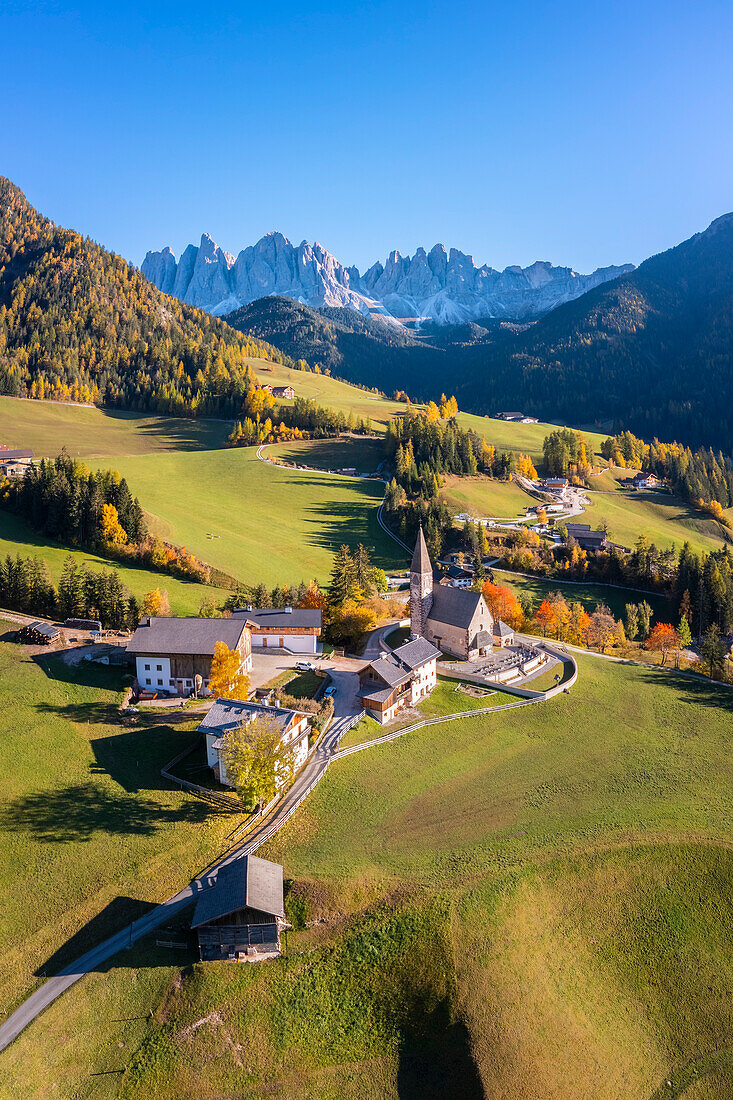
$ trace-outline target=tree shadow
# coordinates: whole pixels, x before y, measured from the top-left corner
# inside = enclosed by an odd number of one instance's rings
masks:
[[[92,783],[80,783],[48,791],[39,791],[24,795],[0,806],[0,830],[10,834],[29,834],[42,842],[60,844],[89,841],[99,834],[111,836],[151,836],[166,826],[183,822],[195,825],[204,823],[211,817],[227,812],[195,799],[189,799],[178,805],[165,805],[152,798],[133,797],[108,791]]]
[[[449,1001],[445,998],[430,1008],[417,1004],[411,1018],[412,1027],[404,1033],[400,1046],[397,1079],[397,1091],[401,1100],[438,1100],[450,1096],[452,1100],[483,1100],[484,1090],[472,1053],[469,1033],[464,1021],[452,1019]]]
[[[78,663],[68,663],[61,654],[37,653],[32,658],[48,678],[59,682],[117,692],[121,692],[132,680],[132,669],[125,666],[111,666],[81,659]],[[114,704],[110,704],[114,710]]]
[[[678,694],[683,702],[691,703],[698,706],[713,708],[717,710],[733,712],[733,688],[701,676],[677,674],[671,669],[662,669],[656,670],[643,668],[639,670],[645,678],[653,681],[657,687],[663,682]]]

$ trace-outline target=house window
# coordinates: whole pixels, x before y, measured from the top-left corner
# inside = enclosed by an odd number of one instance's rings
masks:
[[[146,678],[146,685],[151,685],[151,680],[150,678]]]
[[[175,686],[175,681],[172,679],[170,679],[169,682],[169,686]]]
[[[163,686],[163,682],[162,678],[158,678],[157,682],[158,686]]]
[[[162,671],[162,666],[161,664],[157,664],[156,669],[158,672]]]
[[[149,671],[150,669],[150,664],[145,664],[144,669],[145,667],[145,671]]]

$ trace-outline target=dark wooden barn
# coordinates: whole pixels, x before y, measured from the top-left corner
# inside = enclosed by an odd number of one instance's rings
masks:
[[[201,894],[196,902],[191,928],[197,932],[200,958],[204,960],[255,960],[280,953],[280,930],[286,926],[283,897],[283,867],[251,854],[224,866],[219,870],[215,884]]]

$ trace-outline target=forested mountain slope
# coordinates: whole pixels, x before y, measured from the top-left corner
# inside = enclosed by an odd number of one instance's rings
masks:
[[[614,425],[628,427],[644,437],[677,438],[692,444],[709,444],[729,451],[733,445],[733,213],[715,220],[707,230],[641,264],[635,271],[593,290],[573,302],[562,305],[513,340],[488,348],[463,348],[456,362],[454,387],[462,407],[483,410],[498,403],[559,420],[588,424],[612,421]]]
[[[236,413],[253,381],[247,357],[260,356],[282,360],[283,356],[210,316],[160,292],[129,263],[79,234],[59,227],[38,213],[14,184],[0,176],[0,392],[20,396],[49,397],[185,415]]]

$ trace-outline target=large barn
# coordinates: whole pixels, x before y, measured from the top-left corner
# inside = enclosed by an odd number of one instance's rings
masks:
[[[280,953],[280,930],[287,926],[284,909],[283,872],[282,866],[253,855],[249,855],[222,866],[219,870],[214,885],[202,892],[197,900],[192,921],[192,928],[197,935],[201,960],[226,960],[247,961],[270,957]]]

